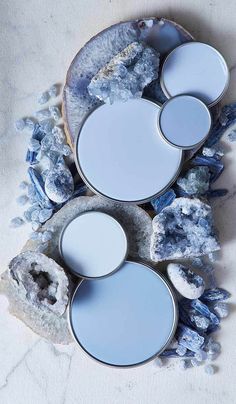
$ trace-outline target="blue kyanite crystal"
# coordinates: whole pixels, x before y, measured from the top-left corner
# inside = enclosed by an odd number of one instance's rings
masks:
[[[171,204],[174,200],[176,197],[176,195],[173,189],[170,189],[167,191],[162,195],[158,197],[153,198],[151,201],[153,208],[158,215],[166,206],[172,205]]]
[[[44,188],[44,184],[42,176],[40,175],[38,171],[37,171],[31,167],[29,167],[28,172],[31,182],[31,183],[34,188],[36,196],[36,198],[41,207],[50,208],[54,207],[53,206],[45,192]]]
[[[227,131],[232,127],[232,131],[236,123],[236,103],[232,103],[223,107],[219,118],[215,124],[214,124],[209,136],[205,144],[206,147],[211,147],[215,145],[220,139],[224,134]]]
[[[205,291],[201,297],[201,300],[205,302],[212,302],[219,301],[223,301],[227,299],[231,296],[229,292],[221,288],[212,288],[214,289],[209,289],[205,290]]]
[[[229,305],[227,303],[223,302],[217,302],[213,305],[213,309],[216,314],[219,318],[224,318],[228,316],[229,314]]]
[[[210,320],[211,324],[214,325],[218,326],[220,322],[217,316],[212,312],[210,310],[206,304],[202,303],[199,299],[194,299],[196,300],[191,300],[189,303],[190,307],[194,309],[199,313]]]
[[[191,160],[191,164],[195,166],[207,166],[209,169],[211,174],[210,179],[210,181],[211,183],[216,181],[222,173],[224,169],[224,166],[222,162],[218,159],[214,157],[212,157],[202,156],[198,155]]]
[[[62,203],[68,200],[72,196],[74,189],[74,183],[73,178],[69,169],[63,164],[57,164],[49,173],[46,178],[45,185],[45,190],[48,197],[51,200],[57,203]]]
[[[137,42],[133,42],[117,55],[93,77],[88,87],[89,94],[98,98],[103,101],[111,104],[116,101],[126,101],[131,98],[142,97],[143,88],[158,77],[159,59],[159,54],[153,49]]]
[[[193,352],[198,352],[204,344],[205,339],[195,331],[188,327],[180,323],[178,326],[177,331],[178,343]]]
[[[197,199],[183,198],[176,198],[171,205],[163,209],[161,213],[153,218],[153,233],[151,239],[151,248],[150,252],[152,260],[156,262],[172,259],[187,258],[208,254],[220,248],[215,232],[213,224],[212,212],[210,206]]]
[[[50,97],[49,92],[46,91],[41,94],[40,95],[38,99],[38,103],[42,105],[43,104],[47,103]]]
[[[204,166],[200,166],[189,169],[184,176],[178,178],[177,181],[177,185],[187,194],[193,196],[199,196],[203,195],[208,191],[209,187],[210,177],[210,173],[208,167]]]

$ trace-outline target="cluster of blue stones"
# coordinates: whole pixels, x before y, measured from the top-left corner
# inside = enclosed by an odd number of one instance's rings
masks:
[[[71,147],[67,144],[65,134],[61,126],[59,126],[62,121],[60,107],[56,105],[50,105],[36,112],[34,118],[23,118],[16,121],[15,125],[16,131],[27,131],[31,134],[26,155],[26,161],[29,165],[28,172],[28,181],[22,181],[20,188],[24,193],[17,198],[17,203],[22,206],[28,205],[22,216],[13,218],[10,223],[10,227],[18,227],[30,221],[33,231],[30,236],[31,239],[41,241],[37,249],[41,252],[46,250],[53,233],[53,229],[44,232],[38,231],[45,222],[69,200],[86,192],[86,187],[81,181],[74,178],[75,170],[74,163],[69,163],[68,159],[71,153]],[[41,94],[38,100],[39,105],[45,104],[49,102],[51,98],[58,97],[59,89],[58,85],[54,85],[48,90]]]

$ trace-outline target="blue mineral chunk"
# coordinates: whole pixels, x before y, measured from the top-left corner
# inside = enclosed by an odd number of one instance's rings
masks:
[[[56,121],[60,120],[61,116],[61,112],[58,106],[50,106],[49,109],[51,116],[54,120],[54,121],[58,122]]]
[[[38,103],[42,105],[43,104],[47,103],[50,97],[49,92],[45,91],[46,92],[41,93],[38,99]]]
[[[219,325],[220,322],[218,317],[212,312],[210,310],[207,305],[203,303],[198,299],[195,299],[190,301],[190,306],[202,315],[210,320],[212,325]]]
[[[228,140],[231,142],[235,142],[236,140],[236,130],[234,130],[228,134]]]
[[[207,197],[210,198],[221,197],[225,196],[228,192],[228,190],[226,189],[213,189],[215,190],[210,189],[206,194]]]
[[[179,188],[180,188],[187,194],[191,196],[199,196],[203,195],[207,192],[209,188],[210,176],[209,168],[205,166],[197,166],[195,167],[190,169],[186,172],[184,176],[180,176],[177,180],[177,184]]]
[[[86,185],[84,184],[78,184],[80,185],[76,185],[72,196],[71,199],[73,199],[80,196],[85,195],[88,189]]]
[[[211,147],[216,144],[228,129],[236,123],[236,103],[232,103],[223,107],[219,118],[213,126],[213,127],[207,140],[204,146]]]
[[[56,84],[53,85],[49,88],[48,93],[50,97],[57,97],[57,96],[59,93],[59,86]]]
[[[194,166],[207,166],[210,170],[211,174],[210,181],[211,183],[216,181],[222,173],[224,169],[224,165],[223,164],[219,159],[212,157],[203,156],[197,155],[199,156],[195,156],[191,161],[191,164]]]
[[[212,288],[214,289],[209,289],[205,290],[205,291],[201,297],[201,300],[205,302],[209,302],[222,301],[227,300],[231,295],[229,292],[221,288]]]
[[[43,208],[45,209],[40,210],[38,217],[38,221],[41,223],[45,223],[48,219],[50,219],[53,213],[53,209],[47,208]]]
[[[47,108],[45,109],[43,109],[36,112],[36,118],[40,121],[44,121],[42,120],[47,119],[51,117],[51,113],[49,109]]]
[[[219,249],[219,245],[214,228],[211,207],[198,199],[182,198],[176,198],[171,205],[164,208],[159,214],[155,216],[152,223],[153,229],[150,252],[152,261],[158,262],[168,260],[194,257],[208,254]]]
[[[34,169],[31,167],[29,167],[28,172],[31,182],[31,183],[34,187],[37,199],[39,203],[42,207],[51,208],[54,206],[47,196],[44,189],[44,183],[42,177],[39,173],[39,172]]]
[[[168,349],[164,351],[160,354],[160,357],[167,358],[179,358],[180,356],[177,352],[177,350],[175,349]],[[194,357],[194,352],[190,351],[191,350],[186,350],[186,354],[185,352],[184,357]]]
[[[32,138],[33,138],[41,142],[41,141],[45,135],[45,133],[42,129],[40,125],[41,124],[36,123],[34,129],[33,133],[32,134]]]
[[[38,153],[33,151],[31,151],[28,149],[26,154],[25,161],[29,163],[30,165],[34,165],[38,163],[37,156]]]
[[[216,302],[213,306],[213,309],[216,315],[220,318],[226,318],[229,314],[229,305],[227,303],[218,301],[220,302]]]
[[[188,349],[193,352],[198,352],[204,344],[205,338],[199,334],[199,333],[188,327],[180,323],[178,324],[177,333],[178,343],[184,346]]]
[[[205,333],[207,334],[205,335],[209,335],[219,330],[220,329],[220,325],[218,325],[210,324],[208,328]]]
[[[20,217],[16,217],[12,219],[11,219],[10,223],[10,227],[15,228],[17,228],[23,225],[24,223],[25,225],[25,221]]]
[[[161,212],[165,207],[171,205],[172,201],[173,202],[176,197],[176,195],[173,189],[170,189],[162,195],[158,197],[156,197],[151,200],[151,204],[153,207],[153,208],[157,214]]]
[[[18,120],[15,122],[15,127],[17,131],[23,131],[25,127],[25,122],[23,118]]]

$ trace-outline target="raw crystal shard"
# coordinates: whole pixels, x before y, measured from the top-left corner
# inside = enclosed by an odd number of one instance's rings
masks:
[[[153,49],[138,42],[133,42],[118,54],[104,67],[93,77],[88,87],[89,94],[98,98],[102,101],[107,102],[111,104],[116,101],[126,101],[131,98],[142,97],[143,88],[158,77],[159,59],[159,54]]]
[[[184,176],[177,179],[177,183],[180,188],[187,194],[193,196],[200,196],[204,194],[208,191],[209,188],[210,174],[208,167],[204,166],[199,166],[190,169],[187,172]]]
[[[153,232],[151,240],[151,247],[150,251],[152,260],[156,262],[172,259],[186,258],[208,254],[213,251],[219,250],[220,246],[215,233],[212,214],[211,207],[197,199],[182,198],[175,199],[171,205],[163,209],[161,213],[153,218]]]

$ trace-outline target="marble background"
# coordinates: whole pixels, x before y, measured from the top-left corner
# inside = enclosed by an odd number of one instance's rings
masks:
[[[0,244],[1,272],[5,269],[10,259],[19,252],[27,238],[30,229],[25,227],[15,230],[8,229],[9,220],[21,212],[15,201],[15,197],[19,195],[18,183],[25,179],[26,165],[24,159],[28,136],[14,131],[13,123],[17,118],[30,115],[37,108],[36,96],[55,82],[63,83],[66,71],[73,56],[88,39],[102,29],[113,23],[127,19],[157,15],[173,19],[183,25],[199,40],[206,41],[215,46],[224,54],[231,70],[231,83],[224,102],[236,100],[236,56],[235,52],[236,30],[235,18],[236,8],[236,0],[165,0],[20,0],[1,0],[0,5],[0,75],[1,100],[0,107],[0,225],[1,231]],[[230,318],[224,321],[222,329],[217,336],[223,345],[222,354],[216,363],[218,370],[214,377],[207,376],[202,368],[193,369],[184,373],[174,370],[174,365],[170,364],[167,368],[158,369],[153,362],[135,369],[117,370],[102,366],[89,359],[73,344],[67,347],[51,345],[34,334],[19,321],[8,314],[6,298],[0,296],[0,404],[7,404],[94,404],[154,404],[186,403],[231,404],[236,403],[235,386],[236,362],[235,335],[236,335],[235,304],[236,219],[235,215],[236,199],[236,146],[226,142],[227,154],[225,158],[227,168],[216,185],[230,188],[230,193],[223,199],[219,199],[214,205],[216,219],[223,247],[220,260],[217,264],[217,277],[219,284],[229,290],[233,295],[231,302],[232,310]]]

